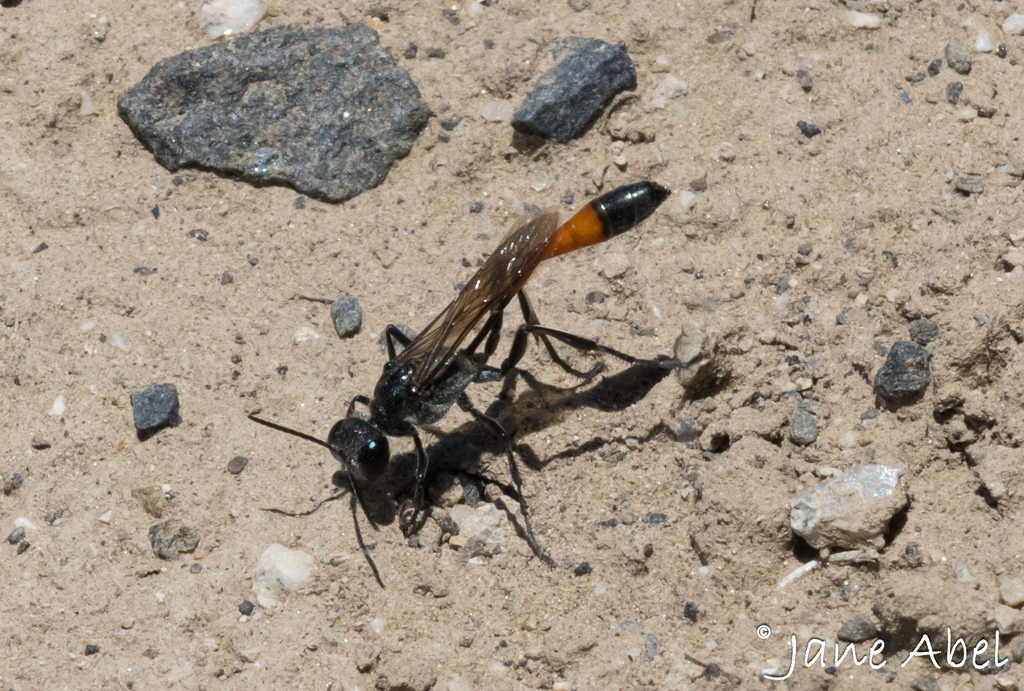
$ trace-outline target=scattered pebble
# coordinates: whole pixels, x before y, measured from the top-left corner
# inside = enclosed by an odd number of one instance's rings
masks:
[[[26,537],[26,532],[24,527],[18,526],[8,535],[7,540],[12,545],[20,543]]]
[[[202,229],[193,229],[186,235],[201,242],[207,241],[209,234],[206,230]]]
[[[796,123],[797,127],[806,138],[810,139],[821,133],[821,130],[818,126],[809,124],[806,122],[801,120]]]
[[[208,0],[199,11],[199,30],[205,32],[210,39],[218,38],[247,32],[263,17],[266,11],[266,6],[257,0]]]
[[[1018,578],[1008,577],[1001,577],[998,581],[1000,600],[1002,603],[1010,607],[1019,608],[1024,604],[1024,581]]]
[[[166,560],[177,560],[181,554],[190,553],[196,549],[201,538],[200,534],[193,528],[176,519],[171,519],[151,526],[149,533],[151,547],[158,558]]]
[[[703,430],[692,417],[681,417],[675,419],[668,424],[671,432],[677,441],[683,443],[690,443],[698,441]]]
[[[929,63],[927,70],[928,74],[933,77],[938,75],[941,70],[942,64],[942,59],[936,58]]]
[[[297,345],[305,342],[319,339],[321,336],[315,328],[311,326],[302,326],[296,330],[293,336],[294,343]]]
[[[96,645],[90,644],[85,646],[85,650],[84,654],[87,656],[91,656],[100,653],[100,648]]]
[[[801,446],[806,446],[812,444],[817,440],[818,434],[818,429],[816,419],[803,405],[798,404],[794,408],[790,415],[789,437],[792,442]]]
[[[992,52],[994,48],[989,32],[984,30],[980,30],[976,38],[974,50],[977,52],[982,53]]]
[[[944,54],[948,66],[956,72],[965,75],[971,72],[973,61],[973,55],[971,49],[967,46],[957,41],[954,41],[947,44]]]
[[[921,346],[926,346],[937,338],[939,330],[937,324],[927,319],[918,319],[909,324],[910,339]]]
[[[360,22],[342,29],[278,26],[173,56],[160,61],[143,79],[118,97],[118,113],[160,164],[172,171],[185,166],[197,166],[257,184],[287,184],[308,196],[342,202],[380,184],[395,161],[407,155],[431,114],[407,71],[396,66],[390,52],[381,47],[377,33]],[[317,123],[337,121],[337,126],[323,127]]]
[[[947,100],[950,104],[955,105],[958,103],[963,90],[963,84],[958,81],[948,83],[946,90],[946,96]]]
[[[452,507],[450,514],[452,518],[458,526],[460,537],[470,542],[475,541],[482,544],[483,548],[477,553],[486,555],[495,554],[500,546],[509,542],[508,525],[504,515],[492,503],[484,503],[475,508],[462,504],[458,504]]]
[[[655,109],[661,109],[665,108],[669,101],[687,93],[688,87],[686,82],[671,74],[668,74],[658,80],[651,97],[651,107]]]
[[[97,114],[92,97],[87,91],[83,90],[80,93],[80,109],[79,114],[82,116],[88,116]]]
[[[248,616],[251,615],[255,608],[255,606],[252,602],[248,600],[244,600],[238,607],[239,612],[244,616]]]
[[[982,179],[975,177],[958,177],[955,182],[955,187],[957,190],[966,194],[982,194],[984,191],[984,185]]]
[[[27,551],[32,546],[28,540],[24,540],[19,543],[16,551],[17,555],[20,555]]]
[[[158,384],[150,387],[140,392],[135,392],[130,395],[134,418],[134,423],[138,432],[143,433],[154,432],[166,426],[178,426],[182,421],[179,415],[179,402],[177,388],[172,384]]]
[[[624,51],[602,40],[571,36],[553,42],[551,50],[556,65],[539,77],[534,87],[512,119],[512,127],[520,133],[554,139],[560,143],[565,143],[580,135],[593,118],[622,90],[637,88],[636,72],[631,59]]]
[[[65,398],[63,394],[59,394],[54,401],[48,413],[49,416],[56,417],[63,415],[66,410]]]
[[[1006,33],[1012,35],[1019,35],[1024,34],[1024,14],[1010,14],[1004,21],[1002,25],[1002,30]]]
[[[315,560],[310,554],[297,550],[292,550],[278,544],[273,544],[264,551],[256,565],[253,576],[253,589],[256,594],[259,605],[265,608],[271,608],[277,605],[284,593],[302,588],[312,580],[315,567]]]
[[[909,402],[921,394],[930,383],[930,354],[920,344],[904,341],[898,341],[891,347],[883,365],[876,375],[874,382],[875,393],[893,403]]]
[[[486,103],[481,107],[480,114],[486,120],[492,122],[506,122],[512,119],[514,112],[514,107],[509,101],[491,101]]]
[[[332,304],[330,313],[337,334],[342,338],[350,338],[359,332],[362,324],[362,312],[358,299],[344,294]]]
[[[854,467],[837,477],[819,483],[804,490],[791,501],[791,529],[815,548],[841,547],[851,549],[871,548],[880,549],[885,546],[883,535],[891,518],[907,504],[908,497],[903,477],[904,469],[881,465],[863,465]]]
[[[165,501],[165,492],[162,486],[158,485],[151,485],[149,486],[139,487],[132,489],[132,497],[139,501],[144,510],[150,515],[157,519],[162,518]]]
[[[112,509],[105,512],[98,516],[98,520],[102,523],[109,525],[112,521],[113,511]]]
[[[574,570],[574,575],[578,577],[586,576],[592,573],[592,569],[591,565],[587,562],[581,562]]]
[[[859,643],[873,639],[879,634],[876,626],[869,616],[865,615],[857,615],[842,624],[837,634],[837,639],[846,642]]]
[[[233,475],[239,475],[244,470],[248,463],[248,459],[243,456],[237,456],[228,461],[227,468],[228,472]]]
[[[854,10],[850,10],[848,16],[849,22],[855,29],[874,30],[881,27],[882,17],[877,14],[860,12]]]

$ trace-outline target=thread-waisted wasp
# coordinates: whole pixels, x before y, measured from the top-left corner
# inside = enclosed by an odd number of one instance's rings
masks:
[[[649,217],[671,192],[657,183],[645,181],[619,187],[592,200],[563,225],[556,209],[539,213],[514,227],[456,297],[425,329],[412,339],[392,324],[385,329],[388,359],[372,397],[354,396],[344,417],[332,426],[326,442],[251,415],[253,421],[325,446],[339,462],[351,488],[353,512],[359,502],[358,486],[381,479],[389,467],[390,453],[387,437],[412,436],[417,455],[412,526],[422,507],[422,492],[430,461],[416,427],[436,424],[455,404],[493,432],[502,442],[517,495],[526,539],[537,558],[554,567],[534,533],[510,436],[498,421],[476,408],[465,392],[471,383],[500,381],[513,372],[525,353],[531,334],[542,343],[556,365],[587,382],[605,368],[599,360],[586,372],[575,369],[556,352],[552,339],[579,351],[604,353],[630,364],[647,362],[673,367],[674,359],[642,360],[584,337],[542,326],[522,289],[541,261],[621,235]],[[505,307],[517,298],[525,321],[517,329],[508,355],[498,368],[487,363],[499,345]],[[356,537],[379,583],[383,584],[364,543],[356,520]],[[357,415],[356,403],[369,407],[369,419]]]

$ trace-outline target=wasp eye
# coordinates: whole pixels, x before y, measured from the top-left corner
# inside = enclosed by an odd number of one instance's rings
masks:
[[[367,439],[359,453],[356,463],[359,471],[367,479],[380,477],[385,471],[390,457],[388,443],[385,436],[377,434],[375,438]]]

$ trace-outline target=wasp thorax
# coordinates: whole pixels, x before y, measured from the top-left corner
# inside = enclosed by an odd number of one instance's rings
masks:
[[[387,468],[390,456],[389,446],[386,436],[366,421],[356,418],[346,418],[337,422],[332,428],[328,436],[328,444],[333,455],[352,476],[358,481],[372,480],[383,475]]]

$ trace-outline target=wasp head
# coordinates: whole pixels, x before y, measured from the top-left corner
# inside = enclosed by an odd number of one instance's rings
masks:
[[[389,445],[386,436],[374,426],[364,420],[352,417],[339,420],[330,430],[327,443],[333,456],[342,464],[343,469],[359,482],[371,481],[382,476],[386,470],[390,457]]]

